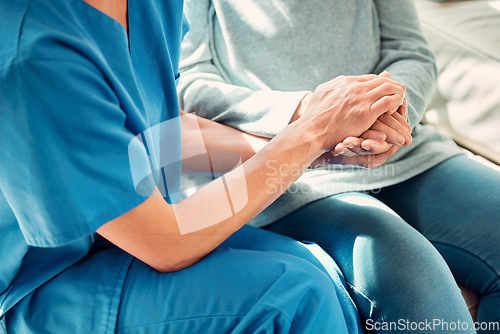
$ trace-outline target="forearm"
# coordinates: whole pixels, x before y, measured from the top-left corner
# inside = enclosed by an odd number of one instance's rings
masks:
[[[232,151],[236,153],[241,157],[242,161],[246,161],[249,159],[269,143],[269,139],[260,137],[246,133],[234,128],[200,117],[195,117],[198,123],[206,146],[207,151]]]
[[[263,90],[255,90],[219,81],[215,77],[209,80],[204,73],[192,72],[193,71],[202,71],[196,67],[182,73],[179,86],[179,99],[185,111],[231,126],[247,133],[269,138],[273,137],[283,129],[290,121],[300,102],[307,92],[306,91],[286,92],[267,89]]]
[[[192,196],[180,203],[173,206],[173,210],[180,234],[178,245],[184,257],[182,264],[175,267],[181,268],[191,265],[211,251],[278,198],[307,168],[320,152],[315,142],[305,135],[301,135],[297,127],[287,127],[261,151],[237,168],[201,189]],[[292,142],[288,139],[293,136],[297,138],[297,142]]]
[[[435,60],[421,32],[416,10],[412,0],[375,0],[377,11],[379,16],[381,33],[381,57],[379,62],[373,70],[374,73],[380,73],[385,70],[391,73],[392,78],[406,86],[406,95],[408,102],[408,121],[413,128],[422,120],[427,102],[431,95],[436,77]]]
[[[313,136],[298,123],[288,127],[257,154],[237,168],[202,188],[193,195],[180,203],[168,205],[158,192],[136,208],[101,227],[98,232],[109,240],[159,271],[168,272],[182,269],[197,262],[259,213],[272,202],[298,178],[321,151]],[[293,136],[298,142],[289,141]]]
[[[389,82],[388,79],[367,77],[340,77],[317,87],[311,98],[311,102],[305,114],[297,121],[289,125],[255,155],[238,167],[207,185],[183,202],[171,205],[161,197],[153,196],[134,209],[100,227],[97,232],[113,243],[160,271],[165,272],[182,269],[196,262],[211,251],[238,229],[258,214],[291,185],[320,154],[326,151],[348,136],[358,136],[369,128],[381,114],[400,105],[404,92],[401,86]],[[361,102],[353,96],[363,95],[367,98]],[[347,119],[351,120],[348,124],[343,122]],[[209,147],[213,144],[207,139]]]
[[[231,170],[240,162],[246,161],[263,148],[270,141],[268,139],[251,135],[225,125],[197,116],[181,112],[182,152],[183,156],[182,163],[182,170],[183,174],[199,173],[211,173],[215,175],[219,175]]]

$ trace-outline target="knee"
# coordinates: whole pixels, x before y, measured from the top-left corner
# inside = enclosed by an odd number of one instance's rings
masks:
[[[286,256],[277,261],[281,267],[281,275],[280,279],[284,288],[289,288],[293,287],[295,290],[306,298],[312,298],[318,300],[326,299],[324,297],[335,296],[335,288],[332,280],[325,272],[305,259],[294,256]]]
[[[400,217],[390,211],[374,210],[369,207],[358,207],[355,218],[349,219],[341,219],[346,217],[334,217],[343,222],[338,227],[334,238],[325,233],[317,243],[332,254],[341,268],[348,281],[358,289],[366,292],[382,287],[391,287],[392,291],[400,290],[409,293],[414,285],[416,295],[423,282],[436,282],[436,277],[440,277],[441,282],[453,283],[454,281],[446,262],[432,244],[420,233]]]
[[[405,222],[401,221],[393,224],[384,224],[379,228],[373,228],[367,233],[360,233],[354,242],[352,252],[352,271],[348,280],[358,289],[367,292],[383,288],[379,293],[387,293],[391,291],[390,295],[394,296],[394,302],[398,304],[398,298],[405,296],[410,300],[424,300],[430,298],[436,289],[450,289],[449,294],[456,294],[451,287],[455,286],[455,281],[449,268],[442,256],[428,240]]]
[[[468,312],[454,278],[448,266],[440,254],[427,239],[414,230],[414,233],[403,233],[380,236],[365,240],[361,237],[354,245],[353,274],[350,280],[352,285],[365,296],[369,298],[369,305],[375,305],[379,311],[373,312],[365,306],[359,310],[364,311],[363,317],[378,321],[377,318],[382,317],[390,322],[396,319],[408,319],[414,321],[419,321],[427,319],[444,319],[449,322],[453,319],[468,319]],[[359,303],[364,298],[355,298]]]
[[[346,289],[342,285],[336,286],[330,277],[324,272],[309,262],[301,259],[292,257],[288,259],[280,261],[284,269],[280,277],[280,281],[271,292],[277,295],[275,302],[279,300],[282,302],[277,308],[281,314],[284,314],[291,322],[290,332],[296,332],[298,333],[307,332],[338,332],[346,326],[346,321],[351,327],[356,328],[356,323],[350,318],[346,318],[337,293],[337,289]]]
[[[453,281],[452,275],[445,261],[437,250],[428,240],[415,230],[408,226],[405,226],[405,231],[398,230],[399,233],[387,233],[374,235],[372,239],[364,239],[362,236],[356,240],[354,245],[353,256],[355,263],[359,258],[359,265],[354,266],[354,274],[356,278],[356,271],[363,271],[365,277],[379,277],[383,276],[391,281],[404,283],[414,281],[416,278],[422,282],[435,280],[438,277],[446,277],[449,282]],[[367,270],[372,272],[367,274]],[[410,288],[406,284],[406,289]]]
[[[337,288],[345,288],[342,286],[336,287],[330,276],[316,266],[301,258],[284,254],[280,254],[279,258],[275,258],[271,266],[277,270],[277,278],[268,292],[276,296],[283,302],[279,307],[293,313],[297,312],[303,314],[304,316],[331,312],[332,308],[338,306]]]

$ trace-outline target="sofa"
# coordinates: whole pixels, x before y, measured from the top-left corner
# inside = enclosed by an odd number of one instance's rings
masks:
[[[437,84],[424,121],[432,124],[451,137],[475,157],[484,158],[494,164],[488,164],[493,168],[499,169],[500,161],[500,1],[472,0],[451,1],[447,0],[416,0],[417,7],[423,31],[431,49],[435,55],[438,72]],[[460,286],[463,295],[475,320],[480,296],[464,286]]]
[[[457,143],[495,163],[500,165],[500,1],[472,0],[451,1],[425,0],[416,0],[423,31],[435,56],[439,75],[434,95],[426,115],[426,121],[435,125],[455,139]]]

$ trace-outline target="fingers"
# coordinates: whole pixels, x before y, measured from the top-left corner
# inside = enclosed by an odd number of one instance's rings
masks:
[[[411,132],[412,132],[411,126],[407,122],[400,114],[396,113],[392,115],[385,114],[379,117],[380,121],[394,130],[400,135],[404,137],[405,141],[404,145],[407,146],[411,144],[412,140]]]
[[[408,117],[408,103],[407,98],[404,98],[403,104],[398,108],[398,113],[403,116],[406,121]]]
[[[367,139],[362,142],[361,146],[363,149],[371,154],[379,154],[387,152],[392,146],[392,145],[385,141],[379,141],[371,139]]]
[[[386,152],[390,147],[391,145],[386,142],[387,135],[382,132],[377,131],[369,129],[364,133],[362,135],[363,140],[361,144],[361,148],[368,152],[372,154],[378,154]]]
[[[387,71],[382,72],[379,76],[381,77],[388,78],[390,79],[391,78],[391,74]]]
[[[411,136],[409,133],[408,129],[392,118],[392,120],[389,115],[383,115],[382,119],[383,121],[380,120],[380,118],[374,123],[371,129],[383,132],[387,135],[386,141],[390,144],[399,147],[410,144],[412,140]],[[389,122],[390,126],[386,124]]]
[[[385,113],[391,114],[398,110],[404,103],[405,90],[404,86],[391,84],[393,83],[387,82],[373,89],[367,93],[368,98],[370,101],[374,101],[370,109],[370,110],[378,115]]]
[[[387,160],[389,158],[397,152],[398,148],[394,146],[391,146],[387,152],[379,154],[367,156],[360,157],[360,163],[364,163],[363,167],[369,168],[373,168],[378,167],[385,163]],[[362,158],[367,158],[364,162]]]
[[[386,89],[385,95],[391,95],[396,93],[403,97],[406,89],[405,86],[398,82],[391,79],[386,78],[378,76],[372,80],[364,81],[360,82],[367,93],[382,86]],[[396,90],[390,90],[391,88]]]
[[[371,89],[375,88],[378,85],[382,84],[386,82],[392,83],[392,84],[404,87],[404,85],[403,85],[397,81],[391,79],[390,73],[389,75],[388,72],[384,72],[384,73],[380,75],[370,74],[356,76],[352,76],[351,78],[356,81],[361,82],[368,84],[368,88]]]
[[[375,79],[369,82],[363,83],[368,90],[368,96],[372,97],[375,100],[381,96],[391,95],[396,94],[400,96],[401,100],[400,106],[403,102],[402,99],[404,98],[406,90],[405,86],[397,82],[388,79],[382,78],[378,78],[380,79]]]
[[[359,153],[352,150],[347,146],[355,147],[353,145],[347,144],[347,145],[343,142],[340,143],[338,143],[332,151],[331,151],[334,156],[342,155],[351,157],[359,155]],[[359,138],[350,137],[348,137],[354,139],[352,140],[356,140]]]
[[[410,125],[407,120],[407,118],[402,115],[398,112],[399,113],[394,113],[391,115],[389,116],[391,117],[405,128],[411,135],[412,129]],[[388,125],[390,126],[391,125],[387,124]]]
[[[361,83],[365,83],[365,88],[367,92],[372,90],[385,83],[389,83],[393,85],[401,87],[406,92],[406,87],[402,84],[397,81],[391,79],[390,72],[384,71],[379,75],[373,74],[369,74],[354,76],[344,76],[351,80],[356,81]]]
[[[391,76],[389,72],[385,71],[378,76],[378,80],[374,79],[365,83],[366,87],[369,88],[368,94],[370,101],[378,102],[375,106],[374,111],[379,112],[385,108],[387,108],[384,112],[391,114],[399,110],[404,103],[406,92],[406,87],[398,82],[391,80]],[[388,98],[392,95],[399,95],[402,99],[398,104],[398,99],[395,97]],[[405,111],[403,107],[402,112]]]
[[[398,112],[402,115],[406,117],[405,115],[407,114],[407,109],[403,109],[404,104],[407,108],[407,104],[405,105],[406,98],[404,94],[403,100],[403,104],[402,104],[398,107],[393,110],[388,112],[388,114],[392,114],[396,112]]]
[[[391,76],[389,72],[387,71],[385,71],[378,75],[374,74],[372,74],[360,75],[356,77],[360,80],[358,81],[366,81],[374,79],[380,77],[384,78],[391,79]]]
[[[380,77],[374,74],[366,74],[364,75],[355,76],[354,79],[355,77],[357,81],[363,82],[375,79],[375,78]]]
[[[370,108],[370,111],[374,113],[379,116],[385,113],[390,113],[398,108],[399,108],[399,106],[403,104],[403,100],[402,96],[398,95],[390,95],[388,96],[384,96],[380,98],[373,103]]]
[[[368,130],[360,136],[362,138],[366,140],[367,139],[371,139],[379,141],[385,141],[387,137],[383,132],[381,132],[373,130]]]
[[[336,145],[332,153],[335,156],[341,155],[346,156],[352,156],[384,153],[389,149],[391,145],[385,141],[386,137],[384,133],[377,131],[372,130],[368,130],[360,138],[350,137],[346,138],[343,142]]]
[[[351,152],[355,153],[355,155],[362,155],[371,154],[371,153],[363,149],[362,146],[363,138],[359,138],[349,137],[344,140],[342,144],[347,147],[350,151]],[[342,155],[351,156],[353,156],[350,154],[348,155],[343,152]]]
[[[396,153],[398,149],[397,147],[391,145],[387,152],[379,154],[365,155],[360,155],[352,157],[348,156],[339,156],[335,158],[335,163],[345,165],[354,165],[369,168],[374,168],[379,166],[385,163],[387,159]]]
[[[389,115],[387,113],[380,116],[370,129],[364,133],[359,138],[353,137],[348,137],[342,142],[336,145],[332,152],[334,156],[340,155],[350,157],[361,155],[369,155],[385,153],[390,149],[391,145],[398,147],[411,145],[412,139],[411,134],[412,130],[406,119],[401,114],[397,113]]]
[[[350,136],[359,138],[376,121],[379,116],[387,112],[397,111],[402,104],[405,93],[405,87],[399,83],[391,80],[388,73],[382,76],[372,75],[367,75],[356,77],[341,76],[319,85],[312,94],[306,111],[300,120],[312,126],[308,127],[313,133],[319,128],[318,138],[322,141],[321,148],[327,150],[338,144],[342,139]],[[351,156],[357,154],[364,154],[359,142],[349,147],[345,145],[339,145],[335,152]],[[377,147],[377,151],[384,150],[387,147]],[[374,141],[370,141],[370,146],[377,145]],[[320,134],[331,134],[326,137]]]

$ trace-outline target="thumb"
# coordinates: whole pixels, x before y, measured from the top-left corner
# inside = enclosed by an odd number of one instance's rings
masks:
[[[391,77],[390,73],[387,71],[383,71],[379,76],[390,79]]]

